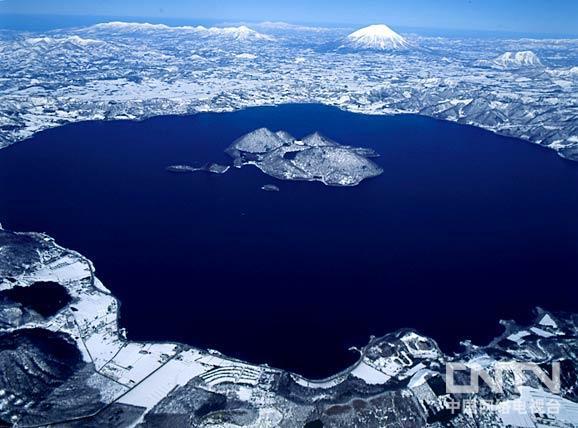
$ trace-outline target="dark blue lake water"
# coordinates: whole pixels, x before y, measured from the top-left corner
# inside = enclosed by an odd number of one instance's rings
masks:
[[[219,114],[156,118],[141,122],[89,122],[52,129],[0,152],[0,220],[6,228],[21,231],[46,231],[65,246],[79,251],[94,261],[98,275],[122,302],[122,323],[133,340],[174,340],[216,349],[229,355],[318,377],[333,373],[357,359],[348,347],[365,345],[370,334],[379,335],[407,326],[434,337],[445,350],[456,349],[458,341],[467,338],[483,344],[500,331],[498,319],[529,319],[534,305],[557,310],[577,310],[578,256],[578,164],[565,161],[547,149],[473,128],[416,116],[363,116],[317,105],[290,105]],[[229,160],[222,152],[238,136],[261,126],[287,130],[298,138],[317,130],[343,144],[370,146],[383,155],[377,159],[385,173],[354,188],[331,188],[318,183],[275,181],[250,166],[221,175],[166,173],[169,164]],[[263,192],[259,187],[270,182],[280,187],[280,193]]]

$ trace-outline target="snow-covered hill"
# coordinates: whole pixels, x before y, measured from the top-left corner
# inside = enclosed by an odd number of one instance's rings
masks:
[[[238,27],[210,27],[212,28],[196,27],[201,34],[208,35],[225,37],[241,41],[252,41],[256,40],[267,41],[271,41],[275,39],[268,35],[260,33],[247,27],[243,25]]]
[[[533,51],[520,51],[518,52],[507,52],[490,61],[485,60],[479,61],[479,65],[488,65],[493,67],[505,69],[520,68],[529,68],[542,67],[543,65],[538,56]]]
[[[405,49],[409,47],[409,44],[404,37],[398,34],[386,25],[382,24],[377,25],[371,25],[356,31],[347,36],[346,42],[345,46],[350,48],[363,49],[390,50]]]
[[[334,27],[325,31],[291,31],[292,24],[240,24],[212,27],[116,22],[80,28],[35,32],[17,32],[0,37],[0,79],[0,148],[25,139],[44,129],[82,120],[141,119],[156,115],[183,114],[205,111],[230,111],[252,106],[308,102],[331,104],[350,111],[375,114],[416,113],[476,126],[543,145],[578,160],[578,63],[578,44],[572,39],[509,39],[424,37],[416,35],[406,41],[386,27],[374,26],[356,32],[348,38],[349,30]],[[389,47],[400,48],[410,45],[408,50],[381,50]]]
[[[495,63],[504,67],[504,68],[513,67],[533,67],[542,66],[541,61],[535,53],[531,51],[520,51],[518,52],[507,52],[503,54],[494,60],[494,64]]]
[[[29,37],[24,39],[26,43],[30,45],[37,46],[50,46],[52,45],[69,43],[69,44],[78,46],[82,47],[105,43],[103,41],[92,39],[88,39],[80,37],[76,35],[64,37]]]
[[[127,33],[152,32],[160,33],[165,32],[188,32],[203,37],[217,37],[242,41],[273,41],[273,37],[256,31],[244,25],[236,27],[215,27],[207,28],[203,26],[180,26],[172,27],[167,25],[161,24],[121,22],[109,22],[95,25],[89,28],[89,32],[95,31],[96,32],[105,31],[109,33]]]

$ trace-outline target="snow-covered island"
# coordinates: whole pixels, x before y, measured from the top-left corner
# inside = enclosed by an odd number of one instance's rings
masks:
[[[355,186],[365,179],[378,176],[384,171],[367,157],[378,156],[372,149],[341,145],[317,133],[308,136],[301,140],[296,139],[285,131],[273,132],[265,128],[261,128],[244,135],[233,143],[226,151],[234,160],[235,166],[254,165],[266,174],[279,179],[286,180],[320,181],[326,185],[337,186]]]
[[[339,144],[317,133],[312,134],[299,141],[285,131],[273,132],[265,128],[260,128],[240,137],[225,150],[233,159],[233,165],[238,168],[247,165],[254,165],[267,175],[282,180],[319,181],[326,185],[347,187],[359,185],[364,179],[378,176],[384,171],[368,158],[378,156],[376,152],[369,148],[348,146]],[[229,166],[212,163],[208,163],[200,167],[195,167],[187,165],[173,165],[166,168],[167,171],[179,173],[205,171],[220,174],[227,173]],[[277,186],[266,185],[263,190],[271,190]]]

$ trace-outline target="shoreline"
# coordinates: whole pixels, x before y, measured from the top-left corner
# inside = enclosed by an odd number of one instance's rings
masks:
[[[578,150],[578,143],[557,147],[553,147],[541,144],[540,140],[536,141],[523,135],[513,135],[485,125],[471,121],[461,121],[428,114],[423,114],[416,110],[390,110],[386,109],[380,110],[365,109],[319,100],[297,100],[280,103],[266,103],[210,110],[201,110],[193,112],[176,113],[172,112],[167,113],[157,112],[134,118],[118,117],[91,119],[82,118],[55,125],[51,125],[35,130],[29,135],[20,139],[13,139],[8,143],[0,146],[0,150],[8,148],[13,145],[23,143],[33,138],[40,133],[66,126],[84,123],[113,122],[117,121],[126,122],[142,122],[167,117],[180,117],[195,116],[199,114],[213,114],[232,113],[257,108],[273,108],[296,105],[301,106],[318,105],[330,108],[334,108],[347,113],[362,115],[391,117],[398,116],[414,116],[428,118],[462,126],[472,127],[504,137],[528,143],[554,152],[563,159],[573,162],[578,162],[578,154],[570,156],[564,155],[563,151]]]
[[[0,291],[14,286],[28,286],[39,281],[49,279],[65,287],[73,299],[55,315],[43,322],[26,323],[4,330],[4,334],[25,334],[31,329],[45,329],[69,337],[83,356],[83,372],[94,373],[89,377],[77,375],[70,381],[69,391],[82,390],[85,382],[97,387],[102,401],[91,404],[92,410],[66,408],[67,414],[27,415],[27,411],[13,414],[11,418],[21,426],[36,426],[77,421],[101,421],[110,412],[127,412],[133,419],[124,426],[135,426],[143,421],[167,400],[187,399],[190,388],[222,394],[246,405],[271,410],[274,402],[292,403],[307,409],[305,419],[299,419],[291,410],[283,410],[280,420],[289,420],[288,425],[332,417],[335,406],[353,406],[361,400],[380,400],[390,395],[405,402],[434,379],[443,379],[443,368],[446,363],[486,360],[486,364],[499,364],[505,354],[543,364],[563,358],[566,339],[578,336],[578,329],[572,323],[578,316],[571,314],[553,313],[537,308],[534,321],[530,326],[521,326],[513,322],[502,322],[505,331],[486,346],[475,346],[466,341],[464,352],[452,355],[444,354],[433,339],[423,336],[411,329],[402,329],[377,337],[371,337],[366,345],[360,349],[357,362],[330,376],[320,379],[312,379],[264,364],[257,365],[223,355],[220,351],[199,349],[189,345],[170,341],[132,341],[125,338],[120,327],[121,303],[98,279],[91,261],[77,252],[58,245],[53,238],[43,233],[31,232],[16,233],[0,229],[4,252],[29,247],[40,257],[37,262],[28,263],[26,258],[19,260],[29,266],[19,275],[6,274],[11,280],[0,282]],[[442,396],[425,398],[417,398],[423,408],[408,406],[406,417],[423,420],[434,400],[446,400]],[[578,405],[561,397],[551,395],[571,410]],[[345,392],[348,397],[344,405],[341,397]],[[545,393],[533,386],[535,393]],[[100,378],[97,384],[89,379]],[[502,400],[516,400],[514,396]],[[437,410],[443,413],[443,405]]]

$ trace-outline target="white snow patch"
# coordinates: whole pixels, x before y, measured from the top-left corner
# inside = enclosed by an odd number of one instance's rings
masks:
[[[530,333],[526,331],[520,331],[507,337],[507,339],[508,339],[519,344],[524,343],[523,338],[529,335],[530,335]]]
[[[540,325],[548,326],[556,328],[558,327],[556,323],[549,314],[545,314],[539,322]]]
[[[194,351],[187,351],[179,354],[179,358],[173,358],[118,400],[118,402],[137,406],[142,406],[150,409],[163,399],[171,391],[178,386],[183,386],[193,378],[205,372],[211,368],[197,362],[199,354]]]
[[[257,55],[256,55],[249,53],[241,53],[243,54],[238,54],[234,56],[239,59],[243,59],[252,60],[257,58]]]
[[[356,368],[351,371],[352,375],[363,380],[368,384],[383,384],[387,382],[390,378],[390,377],[378,370],[370,366],[364,362],[361,362]]]

